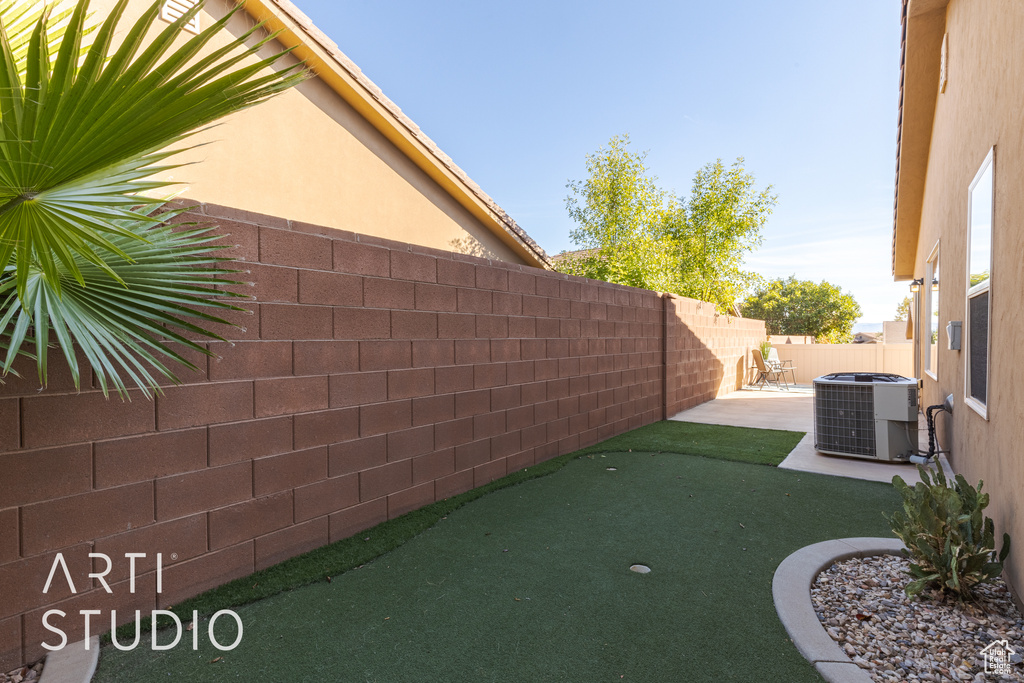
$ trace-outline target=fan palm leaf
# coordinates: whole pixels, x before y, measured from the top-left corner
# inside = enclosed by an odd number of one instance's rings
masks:
[[[34,28],[41,16],[47,15],[48,39],[47,52],[54,56],[67,27],[67,20],[72,14],[70,7],[56,12],[48,11],[47,3],[42,0],[29,1],[21,0],[0,0],[0,17],[4,17],[4,22],[13,55],[21,67],[20,72],[24,75],[24,66]],[[85,29],[86,34],[91,33],[94,27],[89,25]]]
[[[161,3],[153,3],[114,47],[114,37],[129,0],[118,0],[86,47],[88,0],[79,0],[72,9],[55,15],[48,6],[0,1],[0,321],[0,344],[7,347],[2,371],[7,372],[24,346],[33,347],[41,382],[45,383],[50,332],[57,339],[77,386],[80,375],[73,347],[78,343],[105,393],[109,384],[124,396],[129,383],[148,391],[160,386],[153,374],[176,380],[163,358],[190,365],[169,343],[174,342],[205,351],[192,337],[221,338],[202,325],[224,321],[199,308],[232,308],[213,279],[224,271],[211,235],[206,229],[174,231],[160,225],[169,215],[158,213],[155,192],[171,183],[154,179],[155,174],[173,167],[168,148],[233,112],[258,103],[294,85],[305,76],[300,63],[286,68],[277,64],[287,51],[260,58],[259,51],[275,37],[269,34],[246,45],[263,27],[257,26],[219,48],[210,43],[224,29],[233,12],[181,44],[181,29],[201,8],[202,2],[149,39]]]
[[[196,366],[181,354],[186,348],[206,352],[194,339],[204,337],[221,338],[201,326],[210,323],[228,324],[215,313],[226,310],[242,310],[229,301],[244,296],[223,288],[240,283],[227,278],[235,271],[222,267],[217,251],[226,247],[209,244],[221,238],[211,228],[186,224],[151,226],[147,223],[121,224],[132,235],[115,235],[110,240],[130,258],[112,261],[110,267],[115,271],[116,281],[90,262],[80,261],[78,265],[88,284],[84,286],[63,272],[60,293],[39,267],[31,267],[23,296],[16,291],[12,264],[0,282],[0,328],[9,329],[11,347],[30,346],[45,376],[51,331],[74,375],[80,373],[74,348],[78,347],[93,368],[102,389],[107,392],[109,381],[120,394],[127,390],[123,376],[147,393],[155,385],[149,369],[174,382],[174,375],[160,357],[166,357],[194,370]],[[9,353],[3,368],[8,370],[15,357]],[[183,211],[179,209],[159,216],[165,219]],[[34,339],[27,336],[34,327]]]

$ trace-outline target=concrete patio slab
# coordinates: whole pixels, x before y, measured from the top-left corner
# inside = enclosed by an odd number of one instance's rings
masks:
[[[888,483],[898,474],[911,486],[920,481],[916,465],[828,455],[817,452],[814,447],[813,424],[813,392],[810,386],[798,385],[786,390],[764,389],[743,389],[679,413],[669,419],[679,421],[807,432],[803,438],[778,467],[785,469],[819,473]],[[927,450],[927,431],[921,418],[920,438],[922,450]],[[939,456],[946,474],[952,477],[952,471],[944,456]]]

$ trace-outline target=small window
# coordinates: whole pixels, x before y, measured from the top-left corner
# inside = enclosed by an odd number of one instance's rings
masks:
[[[924,313],[922,317],[921,328],[924,332],[925,369],[933,379],[937,379],[937,369],[938,347],[940,333],[939,314],[939,250],[937,244],[927,262],[923,288],[924,296]]]
[[[170,23],[179,19],[187,12],[197,5],[197,0],[166,0],[161,7],[161,19]],[[199,14],[197,13],[183,28],[192,33],[198,34],[200,31]]]
[[[970,220],[968,249],[966,345],[966,403],[982,415],[987,417],[988,378],[989,374],[990,329],[992,245],[994,202],[994,147],[986,157],[970,186],[968,212]]]

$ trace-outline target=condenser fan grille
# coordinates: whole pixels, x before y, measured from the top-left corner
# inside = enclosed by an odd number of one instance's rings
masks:
[[[816,449],[853,455],[876,456],[876,441],[873,392],[873,386],[868,383],[860,385],[814,383]]]

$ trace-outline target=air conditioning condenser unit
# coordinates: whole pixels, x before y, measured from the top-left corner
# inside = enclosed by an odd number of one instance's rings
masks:
[[[822,453],[887,461],[905,461],[918,451],[918,419],[919,405],[917,380],[887,373],[845,372],[820,376],[813,381],[814,398],[815,448]]]

